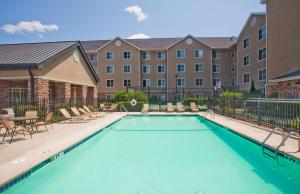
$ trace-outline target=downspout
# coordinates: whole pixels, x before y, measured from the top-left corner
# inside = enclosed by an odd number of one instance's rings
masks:
[[[28,71],[30,76],[31,88],[31,101],[34,102],[35,98],[35,87],[34,80],[34,76],[31,69],[33,67],[29,67]]]

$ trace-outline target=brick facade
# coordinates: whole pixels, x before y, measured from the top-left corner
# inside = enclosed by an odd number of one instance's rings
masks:
[[[35,91],[34,89],[35,96],[35,100],[48,99],[49,99],[49,82],[48,80],[40,79],[35,79],[34,82]]]
[[[299,98],[300,94],[300,79],[296,80],[284,81],[272,84],[268,84],[267,87],[267,94],[268,96],[274,93],[278,93],[278,96],[298,96]]]
[[[71,97],[71,84],[69,83],[56,83],[55,86],[56,91],[55,92],[56,94],[55,95],[57,100],[69,100]]]
[[[98,96],[98,92],[97,87],[88,87],[87,94],[87,98],[92,99],[96,99]]]
[[[77,89],[76,94],[77,92],[77,99],[86,99],[87,95],[87,86],[77,86],[76,89]]]

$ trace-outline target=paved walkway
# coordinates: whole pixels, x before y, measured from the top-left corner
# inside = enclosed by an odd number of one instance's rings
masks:
[[[35,133],[32,140],[29,136],[18,135],[16,139],[12,144],[4,143],[0,143],[0,185],[4,183],[23,172],[35,166],[50,157],[85,138],[126,115],[125,113],[113,113],[111,114],[107,114],[105,117],[85,123],[75,124],[53,124],[54,130],[50,130],[49,133],[44,132],[36,134]],[[215,122],[258,141],[262,142],[269,133],[269,129],[265,128],[262,129],[248,123],[242,121],[236,120],[218,115],[212,116],[208,114],[207,119]],[[299,159],[300,159],[300,152],[298,152],[298,139],[289,138],[285,145],[280,150],[285,152]],[[275,148],[280,144],[282,137],[278,134],[274,134],[267,142],[267,144]],[[170,113],[152,112],[148,114],[180,114],[178,113]],[[179,113],[182,114],[192,114],[190,113]],[[205,113],[199,113],[199,115],[203,115]],[[129,113],[132,114],[141,114],[139,113]]]

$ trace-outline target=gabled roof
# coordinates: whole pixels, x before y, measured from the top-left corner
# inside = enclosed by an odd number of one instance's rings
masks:
[[[181,38],[183,37],[179,37],[175,38],[160,38],[138,39],[121,39],[128,42],[141,50],[166,50],[171,46],[177,42],[181,41],[182,40],[187,37]],[[217,49],[228,48],[235,44],[235,40],[232,39],[232,37],[196,37],[194,38],[198,40],[209,47],[214,49],[219,48]],[[98,50],[102,48],[107,44],[113,40],[96,40],[94,41],[82,41],[83,47],[84,47],[86,52]],[[97,49],[95,48],[98,47]]]
[[[241,31],[240,32],[239,36],[238,34],[238,39],[239,39],[242,33],[250,21],[252,17],[257,16],[266,16],[266,12],[252,12],[249,16]]]
[[[300,69],[293,71],[286,74],[278,77],[272,80],[274,82],[285,81],[289,80],[300,79]]]
[[[4,44],[0,45],[0,69],[11,69],[22,68],[22,69],[30,67],[35,68],[43,68],[44,65],[47,65],[47,62],[51,60],[72,49],[78,48],[80,52],[88,66],[97,83],[99,80],[99,78],[94,70],[83,49],[79,41],[63,41],[61,42],[48,42],[32,43],[10,44]]]

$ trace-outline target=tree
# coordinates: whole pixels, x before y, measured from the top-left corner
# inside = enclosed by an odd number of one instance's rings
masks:
[[[253,79],[251,83],[250,93],[255,93],[256,91],[255,85]]]

